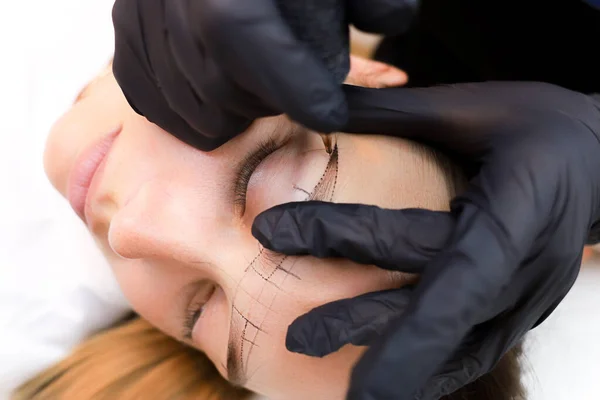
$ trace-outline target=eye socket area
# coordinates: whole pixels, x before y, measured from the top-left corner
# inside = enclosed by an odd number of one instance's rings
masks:
[[[246,211],[243,218],[244,222],[250,224],[259,213],[272,207],[283,203],[307,200],[319,181],[327,166],[330,156],[327,144],[331,139],[324,139],[325,135],[306,130],[298,133],[291,137],[285,145],[267,157],[255,170],[248,182],[246,198]]]

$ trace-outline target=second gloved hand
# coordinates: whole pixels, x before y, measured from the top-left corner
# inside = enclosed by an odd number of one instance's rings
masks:
[[[246,129],[256,118],[285,113],[292,119],[314,130],[328,132],[338,129],[347,121],[348,112],[339,74],[348,67],[348,24],[352,23],[360,29],[387,34],[397,34],[406,29],[416,10],[417,0],[306,0],[301,2],[289,0],[116,0],[113,12],[115,35],[114,74],[129,103],[136,111],[183,141],[201,150],[213,150]]]
[[[448,227],[447,215],[423,210],[420,219],[411,218],[413,210],[386,210],[368,206],[321,203],[294,203],[277,206],[256,217],[252,233],[268,249],[292,255],[310,254],[319,257],[346,257],[354,261],[406,272],[421,272],[420,280],[408,303],[405,290],[376,293],[322,306],[297,319],[289,328],[286,344],[291,351],[323,357],[348,343],[370,346],[353,370],[348,399],[431,400],[446,395],[490,371],[507,351],[550,314],[570,290],[578,274],[584,244],[598,242],[600,228],[600,103],[595,98],[543,83],[491,82],[416,89],[383,89],[347,88],[351,118],[346,131],[394,135],[434,144],[463,163],[469,179],[468,189],[451,202],[451,213],[455,224],[444,249],[420,271],[404,261],[428,253],[427,238],[439,242],[439,227]]]

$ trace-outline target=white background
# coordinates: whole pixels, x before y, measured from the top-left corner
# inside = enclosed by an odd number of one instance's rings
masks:
[[[45,138],[53,121],[68,108],[80,88],[102,68],[112,55],[113,35],[110,14],[113,0],[35,0],[31,1],[4,1],[0,9],[0,154],[0,399],[7,397],[8,391],[39,370],[59,359],[84,336],[100,328],[126,310],[126,306],[105,263],[80,222],[70,210],[68,205],[48,184],[42,169],[42,155]],[[531,389],[529,398],[533,400],[596,400],[600,398],[600,267],[584,269],[576,287],[550,320],[535,331],[530,337],[525,363],[527,374],[525,380]]]
[[[71,347],[91,332],[102,327],[123,313],[126,307],[107,266],[83,225],[48,182],[43,171],[42,157],[45,138],[53,122],[70,106],[81,87],[102,68],[111,57],[113,45],[111,18],[112,0],[69,0],[51,1],[36,0],[32,1],[0,1],[0,136],[0,399],[7,398],[7,391],[39,370],[63,357]]]

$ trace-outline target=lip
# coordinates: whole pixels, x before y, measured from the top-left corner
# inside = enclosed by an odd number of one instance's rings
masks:
[[[67,196],[69,203],[78,216],[87,223],[85,215],[85,207],[88,197],[90,186],[100,166],[108,154],[116,138],[121,131],[120,127],[105,135],[85,149],[80,155],[78,155],[69,176]]]

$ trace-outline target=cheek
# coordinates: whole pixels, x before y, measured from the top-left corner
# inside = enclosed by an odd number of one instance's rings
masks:
[[[133,260],[123,259],[115,255],[108,255],[109,261],[122,292],[135,312],[158,329],[173,337],[180,337],[182,327],[176,304],[182,288],[191,280],[190,275],[184,269],[171,265],[165,265],[151,264],[143,260]]]
[[[154,325],[159,322],[163,311],[162,306],[166,302],[160,302],[156,299],[163,298],[167,294],[165,288],[159,288],[156,294],[155,284],[143,260],[134,260],[124,259],[114,255],[110,255],[110,264],[117,281],[125,297],[135,311]]]

